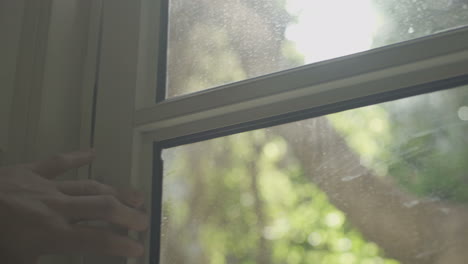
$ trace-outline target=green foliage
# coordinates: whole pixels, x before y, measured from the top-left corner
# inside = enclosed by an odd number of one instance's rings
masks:
[[[397,106],[389,103],[385,105],[391,117],[393,125],[391,131],[394,136],[393,145],[389,148],[393,154],[393,163],[389,171],[399,183],[411,192],[422,196],[464,203],[468,202],[468,173],[468,164],[465,160],[468,156],[468,143],[465,138],[468,133],[467,121],[461,120],[458,115],[458,109],[468,103],[468,87],[459,88],[418,97],[406,99],[406,103],[401,103]],[[412,115],[401,116],[401,111],[406,111]]]
[[[351,149],[359,154],[361,159],[361,163],[374,170],[378,176],[383,176],[387,175],[388,167],[388,161],[391,155],[387,147],[392,143],[393,136],[390,130],[392,124],[387,111],[380,105],[367,106],[368,107],[351,110],[327,116],[337,131],[344,137]]]
[[[360,155],[363,163],[381,176],[390,176],[394,179],[406,190],[423,198],[447,200],[462,203],[468,202],[468,173],[468,164],[465,160],[468,156],[468,143],[466,139],[468,128],[466,121],[460,120],[457,114],[458,109],[468,103],[468,90],[466,86],[460,88],[404,99],[397,101],[343,112],[328,116],[333,125],[346,139],[351,149]]]
[[[322,263],[336,264],[347,263],[384,263],[392,264],[397,262],[383,257],[380,249],[373,243],[365,241],[359,232],[350,226],[344,213],[335,208],[328,200],[326,194],[314,185],[303,172],[301,166],[292,156],[286,142],[280,137],[259,130],[181,147],[174,150],[174,173],[167,175],[165,180],[173,185],[177,182],[185,186],[184,199],[166,197],[165,212],[170,216],[172,233],[178,235],[178,240],[191,245],[198,245],[209,264],[236,263],[285,263],[289,264]],[[185,236],[187,227],[194,228],[197,234],[193,236]],[[187,160],[195,161],[200,167],[194,168]],[[196,259],[199,255],[195,254],[189,258]],[[188,251],[178,254],[193,254]],[[197,152],[196,160],[191,156]],[[262,257],[265,262],[258,262]]]
[[[440,199],[464,203],[468,202],[468,176],[467,172],[468,142],[464,139],[468,133],[466,122],[459,119],[457,113],[459,108],[468,104],[468,92],[466,88],[459,89],[406,99],[393,103],[392,102],[339,113],[328,117],[334,126],[346,139],[351,149],[360,155],[363,164],[372,169],[379,176],[388,175],[397,181],[405,190],[422,197]],[[442,1],[400,0],[394,1],[374,0],[386,22],[374,38],[374,46],[378,47],[390,43],[400,42],[432,34],[459,26],[468,25],[468,4],[461,1]]]

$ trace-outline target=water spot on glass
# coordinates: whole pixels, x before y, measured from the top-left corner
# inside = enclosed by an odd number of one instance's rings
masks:
[[[429,202],[436,202],[441,201],[441,198],[439,197],[434,196],[429,198],[426,200]]]
[[[468,121],[468,106],[463,106],[458,109],[458,116],[460,120],[464,121]]]
[[[415,258],[418,259],[426,258],[427,257],[433,255],[439,251],[441,250],[426,250],[428,251],[424,251],[416,255]]]
[[[421,202],[418,200],[411,200],[413,201],[409,201],[402,204],[407,208],[411,208],[419,204]]]
[[[453,4],[453,0],[429,0],[428,2],[429,8],[433,9],[434,10],[448,10]]]
[[[356,175],[352,175],[346,176],[340,179],[345,182],[346,182],[354,180],[362,176],[364,174],[360,174]]]
[[[448,208],[444,208],[446,207],[442,208],[439,208],[440,211],[445,214],[449,214],[450,213],[450,209]]]

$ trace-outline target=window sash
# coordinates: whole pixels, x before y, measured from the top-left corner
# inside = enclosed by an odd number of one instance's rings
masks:
[[[135,129],[158,141],[174,140],[195,134],[208,132],[297,112],[324,108],[348,101],[351,107],[356,100],[372,97],[377,98],[390,92],[408,97],[410,88],[418,90],[429,89],[420,87],[424,84],[447,80],[468,74],[468,27],[455,30],[356,54],[243,81],[167,100],[152,107],[135,111]],[[369,99],[367,103],[372,103],[373,99]]]

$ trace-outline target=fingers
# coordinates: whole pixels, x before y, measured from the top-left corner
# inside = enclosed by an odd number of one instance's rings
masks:
[[[89,254],[93,254],[128,257],[137,257],[142,256],[144,250],[143,246],[130,238],[118,235],[110,231],[94,228],[80,226],[76,226],[70,233],[66,240],[65,246],[68,248],[63,250],[76,253]]]
[[[36,173],[46,178],[53,178],[71,169],[78,168],[85,165],[89,164],[93,159],[95,155],[93,150],[87,150],[83,151],[78,151],[69,153],[61,154],[46,160],[32,163],[25,165],[29,168]]]
[[[148,217],[143,213],[127,206],[118,201],[115,196],[107,195],[100,195],[98,196],[88,196],[72,197],[66,202],[66,206],[62,209],[67,216],[74,219],[87,220],[100,220],[112,223],[132,230],[141,231],[148,229]]]
[[[117,191],[112,187],[98,182],[93,180],[74,180],[72,181],[61,181],[57,182],[57,188],[65,194],[73,196],[79,196],[100,195],[117,195]]]
[[[136,208],[140,208],[144,205],[145,199],[144,194],[141,192],[129,189],[125,189],[127,190],[119,190],[118,193],[117,197],[123,202],[127,204]]]
[[[65,181],[57,182],[57,186],[58,190],[65,194],[73,196],[83,196],[106,195],[111,195],[115,196],[122,202],[132,207],[139,208],[143,205],[144,201],[144,197],[142,193],[132,190],[117,190],[112,187],[98,182],[93,180],[80,180],[78,181]]]

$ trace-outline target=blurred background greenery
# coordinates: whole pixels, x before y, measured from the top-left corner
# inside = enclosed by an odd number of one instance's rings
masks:
[[[163,205],[162,263],[259,264],[340,263],[433,263],[430,256],[399,254],[400,249],[385,235],[399,230],[385,230],[377,234],[352,214],[360,208],[373,208],[364,200],[352,200],[363,191],[362,187],[353,187],[354,181],[365,173],[415,198],[402,206],[409,208],[427,201],[439,201],[462,206],[468,201],[468,138],[468,91],[467,86],[352,110],[272,128],[258,130],[164,150],[165,163]],[[193,0],[172,0],[169,51],[169,96],[175,96],[302,65],[428,35],[468,23],[468,2],[463,0],[329,1],[239,0],[235,1]],[[372,221],[380,221],[379,213],[390,219],[399,218],[399,212],[389,208],[381,213],[367,212]],[[377,184],[376,191],[368,194],[369,203],[383,199]],[[321,12],[325,14],[314,26],[308,18]],[[331,50],[319,50],[329,45]],[[367,36],[371,41],[360,41]]]

